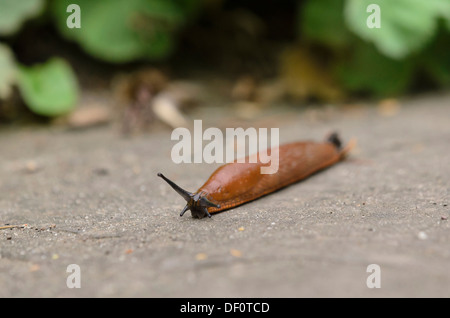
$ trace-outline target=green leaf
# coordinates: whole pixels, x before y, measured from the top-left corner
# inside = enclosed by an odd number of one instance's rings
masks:
[[[449,56],[450,46],[448,31],[447,33],[443,26],[438,33],[436,37],[429,47],[426,48],[423,53],[420,57],[420,61],[425,72],[437,83],[443,86],[450,86],[450,60]]]
[[[149,59],[158,60],[166,57],[173,51],[175,44],[174,34],[185,21],[186,15],[190,15],[193,10],[189,3],[200,3],[196,0],[181,1],[153,0],[117,0],[113,1],[107,0],[80,0],[76,2],[81,7],[81,29],[68,29],[67,20],[70,14],[65,11],[67,7],[73,0],[59,0],[53,2],[52,11],[56,19],[57,26],[62,34],[68,38],[77,41],[85,51],[94,56],[107,61],[119,63],[142,59]]]
[[[12,87],[15,83],[17,74],[17,70],[13,54],[9,47],[1,43],[0,44],[0,99],[7,99],[12,91]]]
[[[36,65],[31,67],[19,66],[19,79],[18,84],[22,97],[30,109],[37,114],[48,116],[57,116],[67,113],[75,107],[77,101],[78,91],[78,86],[75,75],[67,62],[59,58],[53,58],[44,64]]]
[[[346,60],[340,63],[336,69],[336,73],[342,85],[352,91],[368,92],[376,95],[382,97],[386,96],[397,95],[405,91],[410,83],[413,76],[414,64],[408,59],[400,61],[394,60],[381,54],[371,45],[358,41],[352,49],[352,53],[348,55]]]
[[[345,24],[343,14],[344,4],[344,0],[310,0],[300,7],[298,19],[299,23],[300,33],[307,38],[322,44],[339,49],[345,47],[351,40],[352,35]]]
[[[429,41],[435,33],[438,18],[442,17],[446,19],[450,19],[450,1],[445,0],[347,0],[345,7],[345,19],[349,28],[363,39],[372,42],[377,48],[381,52],[387,56],[396,59],[401,59],[414,52],[421,50]],[[367,19],[371,16],[372,12],[366,12],[367,8],[371,4],[376,4],[380,6],[381,28],[369,28],[367,25]]]
[[[13,34],[19,29],[23,22],[29,18],[36,16],[41,13],[41,12],[45,3],[41,0],[0,0],[0,35],[8,35]]]

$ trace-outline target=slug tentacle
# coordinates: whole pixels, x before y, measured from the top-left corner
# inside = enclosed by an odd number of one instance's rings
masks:
[[[189,205],[187,204],[183,209],[181,213],[180,212],[180,217],[183,216],[186,211],[189,210]]]
[[[192,193],[183,189],[169,179],[165,177],[162,173],[158,173],[157,175],[167,182],[173,189],[185,199],[187,203],[181,212],[179,216],[183,216],[187,210],[190,210],[193,217],[201,218],[205,216],[211,217],[211,215],[208,211],[208,207],[220,209],[220,205],[214,203],[207,199],[205,192]]]
[[[190,202],[189,201],[193,195],[193,194],[183,189],[177,185],[169,179],[165,177],[162,173],[158,173],[157,175],[163,179],[178,193],[188,202]]]
[[[210,218],[211,218],[211,214],[209,213],[207,208],[205,207],[202,208],[204,214],[208,216]]]

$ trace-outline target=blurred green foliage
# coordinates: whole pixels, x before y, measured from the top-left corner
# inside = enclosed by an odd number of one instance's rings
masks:
[[[64,114],[72,110],[76,104],[78,92],[78,88],[76,78],[67,62],[59,58],[52,58],[43,64],[35,65],[31,67],[19,66],[18,84],[19,89],[24,100],[31,110],[37,114],[45,116],[56,116]]]
[[[17,71],[15,66],[14,57],[12,52],[9,47],[0,43],[0,99],[6,99],[11,93],[14,82],[15,84]]]
[[[156,60],[165,58],[171,54],[175,46],[176,39],[174,35],[197,10],[200,4],[199,0],[180,0],[176,1],[158,0],[79,0],[75,2],[80,6],[82,15],[82,29],[68,29],[66,22],[68,15],[65,8],[75,1],[71,0],[58,0],[52,2],[52,13],[59,31],[68,39],[77,41],[88,53],[98,58],[111,62],[119,63],[142,59]]]
[[[8,46],[0,42],[0,99],[7,99],[12,92],[12,86],[16,85],[19,89],[22,97],[28,107],[36,114],[47,116],[57,116],[69,112],[76,104],[78,89],[78,85],[74,74],[68,63],[59,58],[55,58],[42,65],[27,67],[17,62]],[[19,1],[11,0],[0,0],[0,36],[11,35],[18,31],[23,23],[29,18],[37,16],[42,13],[42,10],[45,4],[43,0],[23,0]]]
[[[340,50],[345,49],[354,38],[345,23],[343,16],[343,12],[344,4],[343,0],[308,0],[303,6],[299,6],[299,10],[297,15],[298,27],[300,35],[305,39],[314,41],[336,50]]]
[[[448,0],[378,0],[347,0],[345,4],[344,13],[344,17],[349,28],[352,31],[363,39],[373,43],[382,54],[394,59],[401,59],[406,57],[412,53],[417,52],[422,49],[431,41],[437,30],[438,24],[438,20],[442,18],[447,20],[447,25],[450,25],[450,1]],[[382,27],[370,29],[366,26],[366,22],[368,14],[362,14],[370,4],[379,4],[382,20]]]
[[[384,96],[405,93],[419,75],[425,74],[437,84],[450,85],[450,0],[291,0],[299,6],[295,18],[302,43],[316,44],[330,51],[329,72],[348,93],[363,92],[378,96]],[[201,11],[207,4],[222,7],[228,1],[200,0],[4,0],[0,0],[0,40],[14,37],[26,21],[40,17],[54,25],[60,34],[66,39],[78,43],[90,56],[112,63],[123,63],[144,60],[156,61],[166,59],[174,52],[178,42],[178,34],[190,23],[195,23],[198,17],[208,11]],[[33,112],[47,116],[57,116],[70,111],[77,101],[78,87],[75,76],[69,64],[60,59],[54,58],[41,65],[25,66],[18,62],[9,46],[0,42],[0,101],[9,97],[13,85],[18,87],[24,101]],[[67,11],[68,4],[77,3],[81,9],[81,28],[68,29],[67,20],[71,13]],[[366,21],[372,13],[366,9],[372,4],[378,4],[381,10],[381,28],[369,28]]]
[[[24,21],[41,13],[44,6],[44,0],[0,0],[0,35],[10,35],[18,31]]]
[[[187,21],[195,16],[200,7],[201,0],[99,0],[95,1],[87,0],[0,0],[0,36],[12,36],[19,31],[23,23],[29,19],[41,15],[44,7],[46,8],[45,15],[52,19],[60,33],[68,39],[78,42],[85,51],[94,57],[113,63],[121,63],[145,59],[158,60],[168,57],[172,52],[176,43],[175,34]],[[41,65],[27,67],[17,62],[8,46],[0,42],[0,101],[9,97],[13,85],[18,86],[23,100],[34,113],[46,116],[56,116],[64,114],[73,109],[77,100],[78,86],[75,76],[69,64],[60,59],[52,59]],[[81,8],[82,28],[68,28],[67,20],[71,13],[66,10],[73,2]]]
[[[420,72],[427,75],[438,84],[448,85],[450,76],[450,0],[308,0],[298,15],[300,33],[303,38],[328,48],[335,54],[334,75],[345,89],[351,92],[363,91],[379,96],[391,95],[404,93],[409,87]],[[367,21],[375,11],[367,10],[370,4],[376,4],[380,7],[381,28],[368,28]]]

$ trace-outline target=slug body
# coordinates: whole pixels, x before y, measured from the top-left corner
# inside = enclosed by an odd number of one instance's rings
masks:
[[[157,174],[170,184],[180,195],[184,197],[187,203],[180,215],[181,217],[187,210],[191,211],[193,217],[201,218],[205,216],[211,217],[211,213],[223,211],[256,199],[294,183],[338,162],[344,158],[350,147],[341,150],[341,142],[336,134],[332,134],[325,142],[297,142],[283,145],[273,150],[279,150],[279,167],[277,172],[272,174],[262,174],[260,167],[269,165],[261,162],[251,163],[247,160],[243,163],[232,162],[219,167],[196,193],[191,193],[181,188],[160,173]]]

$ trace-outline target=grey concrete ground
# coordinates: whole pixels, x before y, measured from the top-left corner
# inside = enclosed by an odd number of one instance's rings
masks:
[[[329,107],[301,111],[285,108],[260,114],[245,125],[280,127],[281,142],[308,139],[321,140],[330,130],[338,130],[345,141],[356,136],[358,144],[349,159],[304,181],[241,207],[200,220],[191,218],[189,211],[182,219],[178,215],[184,204],[183,200],[155,174],[161,171],[187,190],[195,191],[218,166],[205,164],[175,165],[170,161],[171,129],[161,130],[131,138],[122,138],[110,127],[67,132],[58,128],[24,129],[0,132],[0,224],[29,224],[26,228],[0,230],[0,297],[270,297],[450,297],[450,178],[450,94],[438,94],[401,100],[401,108],[382,110],[375,105],[348,106],[339,111]],[[204,126],[228,127],[234,122],[232,112],[211,108],[197,110],[192,116],[205,119]],[[369,289],[366,284],[368,264],[379,264],[381,271],[381,289]],[[79,264],[81,272],[81,289],[69,289],[66,284],[68,264]]]

